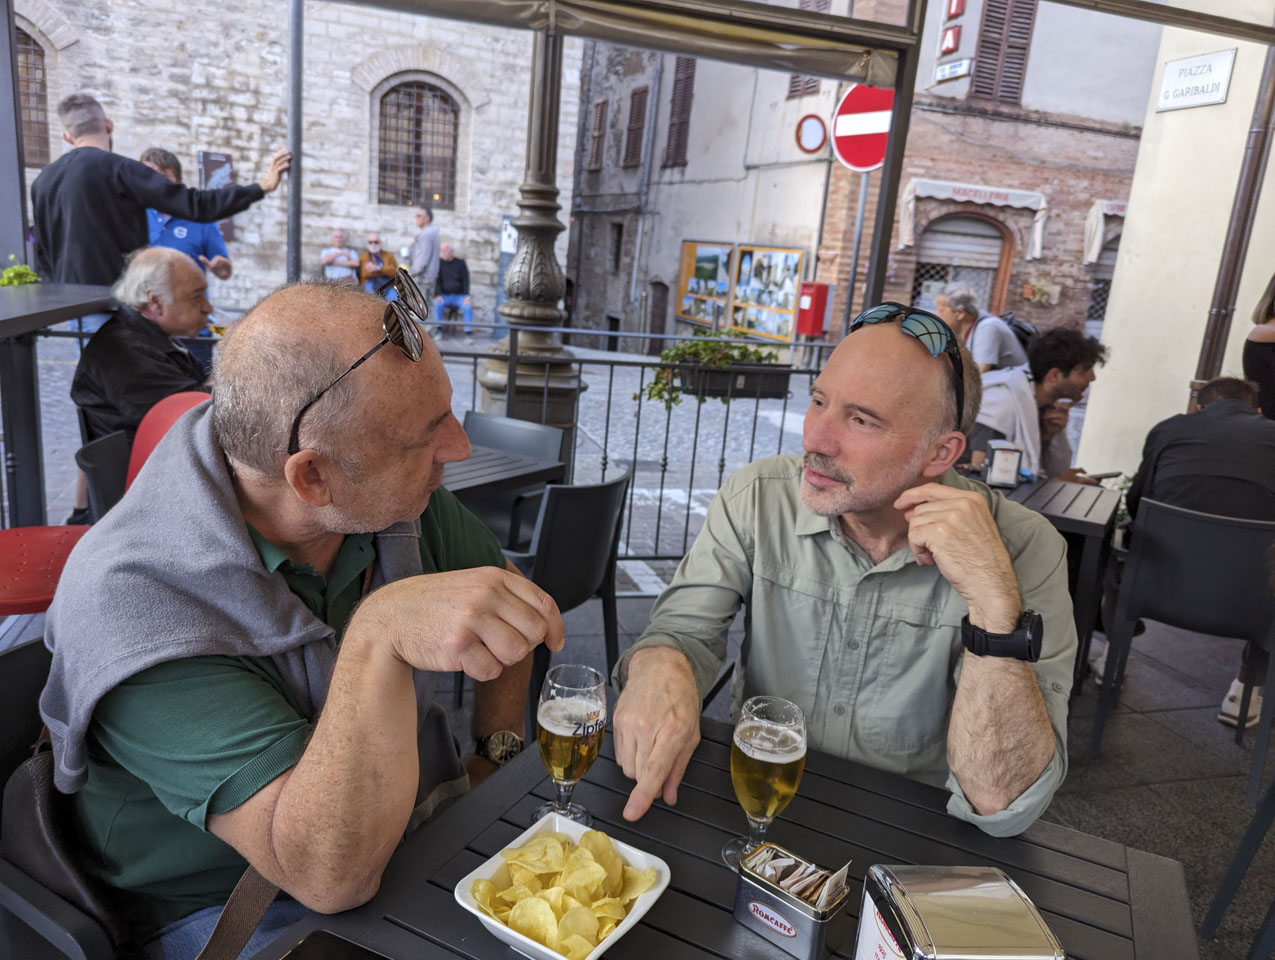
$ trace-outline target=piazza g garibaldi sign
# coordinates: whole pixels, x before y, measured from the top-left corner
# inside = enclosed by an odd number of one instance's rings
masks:
[[[1165,62],[1156,103],[1156,112],[1162,112],[1194,107],[1220,104],[1226,101],[1237,49],[1233,49]]]

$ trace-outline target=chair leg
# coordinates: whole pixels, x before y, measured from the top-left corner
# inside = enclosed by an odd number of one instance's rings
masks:
[[[1275,955],[1275,901],[1273,901],[1260,929],[1254,940],[1246,960],[1268,960]]]
[[[454,708],[458,710],[463,706],[464,682],[465,673],[457,670],[454,674],[454,685],[453,700]]]
[[[1092,735],[1090,756],[1094,760],[1100,755],[1101,741],[1108,714],[1116,702],[1120,681],[1123,676],[1136,621],[1132,619],[1118,619],[1108,636],[1108,646],[1102,687]]]
[[[1257,731],[1246,802],[1249,807],[1256,807],[1266,757],[1268,752],[1273,720],[1275,720],[1275,695],[1265,697]]]
[[[1247,724],[1248,711],[1251,703],[1253,688],[1253,683],[1246,683],[1243,688],[1236,727],[1235,740],[1236,745],[1242,745],[1243,737]]]
[[[1275,817],[1275,783],[1267,792],[1240,842],[1224,877],[1210,906],[1200,931],[1201,937],[1207,940],[1212,939],[1243,878]]]
[[[536,736],[536,726],[539,701],[543,685],[550,667],[550,652],[547,646],[542,643],[536,646],[533,655],[531,674],[529,681],[525,722],[525,738],[528,742]]]

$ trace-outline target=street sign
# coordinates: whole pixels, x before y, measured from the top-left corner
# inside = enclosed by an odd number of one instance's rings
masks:
[[[863,172],[874,170],[882,165],[885,157],[895,91],[857,84],[850,87],[843,96],[834,111],[832,127],[834,152],[841,163],[852,170]]]
[[[817,152],[823,148],[827,140],[827,130],[824,121],[818,116],[814,114],[807,114],[799,120],[796,130],[796,141],[799,149],[808,154]]]

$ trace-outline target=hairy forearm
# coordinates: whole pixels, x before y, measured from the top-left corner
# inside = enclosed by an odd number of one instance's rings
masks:
[[[282,874],[280,886],[296,895],[296,890],[313,891],[304,901],[315,909],[344,909],[367,900],[377,889],[382,871],[405,830],[417,791],[419,762],[416,742],[417,708],[411,668],[395,656],[374,632],[354,621],[345,635],[323,710],[306,751],[281,791],[271,826],[271,845]],[[314,903],[315,891],[319,897],[332,896],[331,903]]]
[[[979,657],[966,650],[949,723],[947,747],[949,765],[973,809],[982,816],[1003,810],[1040,776],[1054,755],[1055,740],[1046,707],[1030,662],[990,656]]]

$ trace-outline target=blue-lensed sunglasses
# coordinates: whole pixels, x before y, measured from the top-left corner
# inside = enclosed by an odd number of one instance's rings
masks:
[[[945,352],[950,359],[954,374],[954,389],[956,404],[956,429],[960,431],[964,407],[964,376],[963,363],[955,334],[945,322],[932,313],[893,302],[886,302],[862,312],[849,327],[850,334],[862,326],[899,320],[902,331],[920,342],[934,358]]]

